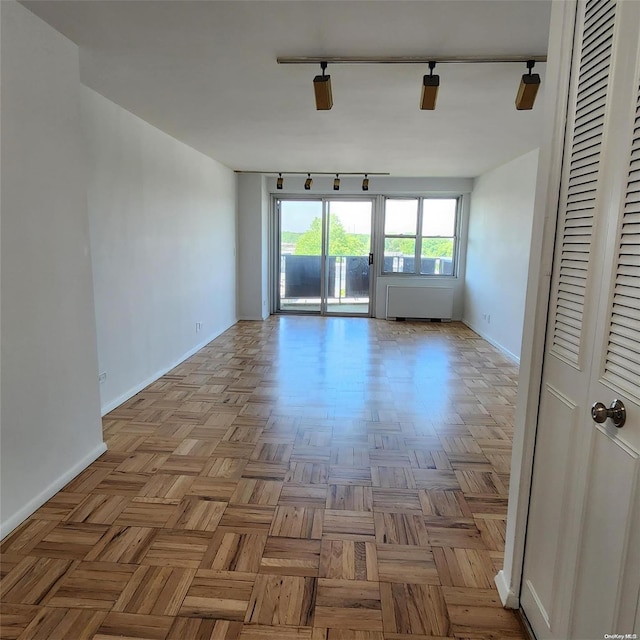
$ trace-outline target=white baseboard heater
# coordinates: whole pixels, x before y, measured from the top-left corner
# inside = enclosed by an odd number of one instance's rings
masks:
[[[386,317],[398,319],[428,319],[451,320],[453,312],[453,287],[423,287],[392,285],[387,285],[387,296]]]

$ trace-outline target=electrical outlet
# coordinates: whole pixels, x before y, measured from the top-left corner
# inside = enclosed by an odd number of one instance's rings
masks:
[[[487,316],[487,321],[490,325],[491,319],[491,317],[489,313]]]
[[[199,333],[201,331],[202,327],[202,322],[196,322],[196,326],[195,329],[196,333]]]
[[[98,379],[100,384],[101,384],[105,382],[107,378],[107,374],[106,372],[102,372],[101,374],[100,372]]]

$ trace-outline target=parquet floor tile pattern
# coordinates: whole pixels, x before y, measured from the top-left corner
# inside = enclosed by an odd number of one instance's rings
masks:
[[[202,350],[104,418],[104,435],[109,450],[34,514],[2,543],[1,638],[8,640],[110,640],[122,637],[141,640],[409,640],[526,638],[515,613],[502,609],[492,579],[502,565],[517,367],[461,323],[397,323],[370,319],[280,316],[262,322],[239,322]]]

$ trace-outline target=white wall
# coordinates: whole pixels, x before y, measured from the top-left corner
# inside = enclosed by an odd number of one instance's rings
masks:
[[[239,246],[242,253],[250,246],[247,256],[251,269],[240,266],[242,275],[240,281],[240,297],[245,299],[239,314],[241,318],[256,319],[267,316],[268,312],[262,309],[263,315],[258,315],[258,290],[262,290],[262,300],[270,298],[268,275],[268,263],[265,256],[269,252],[268,229],[269,200],[271,195],[282,196],[330,197],[349,196],[372,197],[376,200],[374,223],[377,227],[381,245],[373,250],[381,256],[382,248],[382,219],[380,203],[377,197],[381,195],[398,196],[463,195],[463,207],[460,231],[458,265],[458,276],[453,278],[418,276],[378,276],[374,296],[374,316],[384,318],[386,314],[386,286],[392,284],[421,287],[441,286],[452,287],[454,291],[454,319],[462,320],[464,301],[465,247],[467,228],[469,195],[474,181],[469,178],[403,178],[383,176],[371,176],[369,192],[362,192],[362,176],[342,176],[339,193],[333,192],[333,176],[314,176],[311,191],[304,190],[305,175],[284,176],[284,187],[282,191],[277,191],[275,177],[266,179],[259,175],[251,174],[240,174],[238,182],[238,201],[244,205],[239,208]],[[262,200],[262,209],[257,208]],[[258,253],[260,246],[262,253]]]
[[[238,318],[245,320],[262,320],[269,315],[268,263],[269,257],[268,239],[269,225],[268,221],[269,207],[269,196],[266,190],[265,177],[259,174],[240,174],[237,179],[238,189],[237,195],[238,211]]]
[[[2,374],[1,492],[0,535],[7,534],[103,451],[100,417],[97,357],[86,197],[86,177],[80,123],[79,67],[77,47],[19,4],[5,0],[0,3],[1,18],[2,96],[2,181],[1,280]]]
[[[524,313],[539,150],[534,150],[477,178],[472,193],[468,235],[465,289],[464,322],[483,337],[519,361],[524,319]]]
[[[117,406],[225,330],[236,321],[236,186],[233,171],[167,135],[88,88],[82,87],[82,108],[88,155],[89,186],[88,195],[99,364],[100,373],[108,374],[100,387],[103,413]],[[201,331],[196,332],[196,323],[202,323]]]

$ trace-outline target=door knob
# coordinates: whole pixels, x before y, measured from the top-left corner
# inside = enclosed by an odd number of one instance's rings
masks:
[[[603,403],[599,402],[594,403],[591,410],[592,419],[598,423],[604,423],[609,417],[617,428],[620,428],[624,426],[626,419],[626,409],[622,401],[617,399],[612,402],[611,406],[608,409]]]

